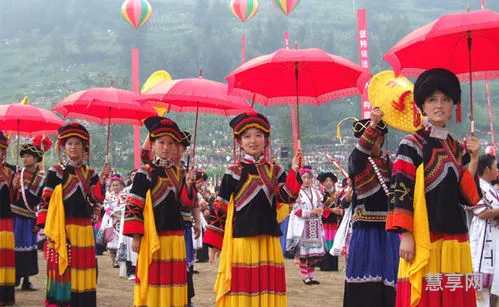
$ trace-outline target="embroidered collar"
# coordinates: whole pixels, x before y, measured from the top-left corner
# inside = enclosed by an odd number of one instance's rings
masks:
[[[86,164],[85,161],[86,160],[77,161],[69,159],[67,159],[63,164],[65,167],[70,166],[71,166],[76,168],[84,166]]]
[[[157,166],[164,167],[168,168],[174,165],[173,161],[161,159],[160,157],[156,156],[152,162],[153,164]]]
[[[426,116],[423,120],[423,127],[425,131],[429,133],[430,137],[435,138],[442,140],[446,140],[448,135],[449,135],[449,131],[448,128],[444,127],[435,126]]]
[[[262,155],[257,158],[256,158],[253,156],[248,154],[244,154],[243,162],[247,164],[260,164],[264,163],[264,155]]]

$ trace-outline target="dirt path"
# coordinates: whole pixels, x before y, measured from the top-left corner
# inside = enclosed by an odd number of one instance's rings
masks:
[[[344,277],[344,273],[340,272],[325,272],[317,271],[316,278],[322,284],[313,286],[307,286],[303,284],[297,270],[291,260],[286,260],[286,266],[288,297],[289,306],[299,307],[324,306],[342,306],[342,301]],[[97,296],[98,306],[110,306],[123,307],[132,306],[133,299],[133,282],[118,277],[118,270],[111,267],[111,262],[108,256],[98,256],[99,270],[99,275]],[[198,263],[195,268],[201,273],[194,276],[196,295],[192,302],[196,305],[200,307],[210,306],[214,306],[215,296],[212,290],[216,276],[217,266],[211,266],[206,263]],[[16,298],[17,306],[29,307],[34,306],[43,306],[43,301],[45,296],[46,270],[46,265],[42,254],[39,253],[40,274],[32,278],[32,282],[39,290],[35,292],[30,292],[16,291]],[[340,261],[340,267],[344,267],[344,262]]]

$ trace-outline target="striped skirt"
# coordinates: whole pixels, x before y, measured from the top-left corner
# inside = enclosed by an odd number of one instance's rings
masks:
[[[96,306],[96,263],[94,234],[91,220],[83,218],[66,218],[66,233],[68,245],[68,253],[69,263],[67,268],[64,273],[60,276],[58,262],[58,255],[52,244],[47,242],[45,246],[45,257],[47,260],[47,289],[45,306],[52,307],[92,307]]]
[[[425,277],[422,281],[422,291],[419,303],[419,307],[460,306],[471,307],[476,306],[475,287],[482,286],[478,284],[480,276],[473,275],[472,261],[470,247],[468,240],[468,234],[466,233],[452,235],[440,233],[430,233],[431,249],[429,261],[425,268]],[[409,307],[411,299],[411,285],[407,279],[409,263],[401,258],[398,275],[397,289],[396,306],[401,307]]]
[[[149,268],[149,281],[147,293],[142,297],[140,293],[140,277],[136,275],[134,293],[134,306],[139,307],[175,307],[186,306],[188,302],[187,289],[187,273],[186,250],[186,245],[183,231],[171,231],[158,233],[160,244],[160,249],[153,254],[153,258]],[[140,271],[140,260],[137,264],[137,271]]]
[[[11,218],[2,218],[0,221],[0,306],[11,305],[15,304],[15,296],[14,292],[16,275],[15,277],[15,259],[14,244],[13,221]]]
[[[331,249],[332,247],[334,242],[334,238],[338,229],[338,225],[335,221],[334,223],[323,223],[324,233],[325,240],[326,246],[326,251],[332,250]]]
[[[248,307],[256,306],[265,307],[276,307],[287,306],[285,270],[279,237],[263,235],[255,237],[233,238],[231,291],[225,295],[217,306]]]

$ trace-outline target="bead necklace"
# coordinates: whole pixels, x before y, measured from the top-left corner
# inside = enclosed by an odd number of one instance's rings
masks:
[[[384,180],[379,169],[374,160],[372,157],[368,157],[368,160],[372,166],[374,170],[378,180],[380,183],[386,195],[389,195],[390,193],[389,189]]]
[[[21,194],[25,208],[31,213],[35,213],[35,211],[30,208],[27,201],[25,188],[24,187],[24,176],[25,168],[22,168],[20,175],[20,183]],[[35,177],[36,175],[36,171],[34,175]]]

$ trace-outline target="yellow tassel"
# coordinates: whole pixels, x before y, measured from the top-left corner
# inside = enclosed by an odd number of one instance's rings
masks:
[[[149,285],[149,266],[151,263],[153,258],[153,254],[160,249],[160,243],[155,224],[151,190],[147,190],[143,214],[144,220],[144,234],[141,241],[139,256],[139,266],[137,269],[138,276],[141,282],[139,287],[141,299],[146,297]]]
[[[68,266],[68,252],[66,242],[65,213],[64,209],[63,196],[62,184],[58,184],[55,188],[50,199],[49,207],[46,220],[45,235],[54,241],[54,246],[59,256],[59,264],[58,262],[59,274],[62,276]]]
[[[337,132],[336,136],[340,143],[344,143],[342,142],[341,131],[341,125],[346,121],[350,119],[355,120],[353,121],[358,121],[358,119],[354,117],[349,117],[342,119],[337,125]]]
[[[220,255],[220,260],[217,277],[214,288],[214,292],[216,293],[216,300],[218,306],[225,295],[230,292],[231,288],[232,272],[232,259],[233,237],[233,224],[232,224],[234,212],[234,198],[232,193],[230,200],[227,211],[227,215],[224,234],[223,243]]]

